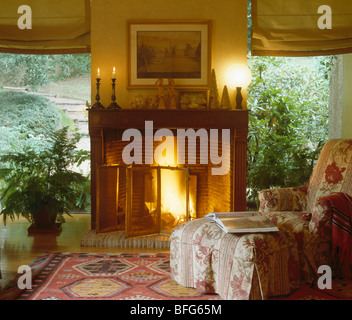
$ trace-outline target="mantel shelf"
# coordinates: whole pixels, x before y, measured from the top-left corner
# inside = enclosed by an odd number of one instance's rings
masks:
[[[108,128],[125,129],[132,128],[143,129],[145,126],[145,121],[153,121],[154,128],[184,128],[227,129],[234,129],[246,132],[248,131],[248,110],[203,110],[187,109],[183,110],[177,109],[170,110],[130,109],[121,109],[117,110],[109,109],[89,109],[89,129]]]

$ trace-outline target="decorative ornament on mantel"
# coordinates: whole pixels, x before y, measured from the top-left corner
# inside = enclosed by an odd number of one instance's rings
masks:
[[[167,88],[168,90],[169,104],[169,108],[172,109],[176,109],[176,101],[175,96],[176,98],[175,87],[175,83],[174,79],[170,78],[168,80],[168,84]]]
[[[250,70],[247,65],[243,64],[235,64],[228,69],[226,76],[226,81],[230,86],[231,87],[236,89],[236,109],[243,109],[242,104],[243,99],[241,91],[247,88],[251,82],[252,78],[252,75]]]
[[[158,108],[161,109],[166,109],[164,98],[165,96],[165,91],[164,93],[165,86],[162,78],[159,78],[156,82],[155,84],[158,90],[158,96],[157,94],[158,102]]]
[[[229,96],[229,94],[227,86],[225,84],[223,91],[220,105],[222,109],[230,109],[232,108]]]
[[[138,94],[138,95],[134,97],[134,99],[131,103],[131,108],[134,109],[157,109],[158,107],[158,100],[156,95],[150,95],[145,98],[144,98],[142,94]]]
[[[209,108],[212,109],[219,109],[220,105],[219,100],[219,96],[218,92],[216,76],[215,71],[216,70],[212,69],[211,76],[211,84],[209,96]]]
[[[100,70],[98,67],[96,82],[96,91],[97,89],[96,97],[96,101],[92,107],[90,108],[93,109],[103,109],[104,107],[100,102],[100,94],[99,96],[100,82],[101,78],[100,77]]]

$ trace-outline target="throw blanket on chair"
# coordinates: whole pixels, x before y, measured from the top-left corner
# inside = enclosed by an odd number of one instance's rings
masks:
[[[352,197],[345,193],[340,192],[336,192],[329,195],[323,198],[330,201],[332,209],[332,253],[334,258],[336,257],[340,263],[343,274],[345,277],[350,278],[352,274],[351,270],[352,262]]]

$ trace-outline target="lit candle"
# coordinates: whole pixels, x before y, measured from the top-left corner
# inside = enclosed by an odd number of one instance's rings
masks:
[[[112,74],[112,79],[116,79],[116,71],[114,66]]]
[[[97,78],[100,79],[100,69],[98,68],[97,74]]]

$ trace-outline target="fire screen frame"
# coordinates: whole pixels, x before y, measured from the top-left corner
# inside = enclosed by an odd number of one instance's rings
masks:
[[[189,184],[189,180],[190,176],[188,168],[173,166],[151,166],[149,167],[134,165],[127,167],[126,176],[126,218],[125,237],[128,238],[163,234],[166,235],[170,235],[170,233],[162,230],[161,225],[161,195],[162,191],[161,178],[161,170],[173,170],[184,171],[186,179],[185,183],[186,205],[186,210],[185,217],[188,222],[191,218],[190,213]],[[151,234],[149,230],[134,232],[131,230],[132,220],[132,204],[133,176],[134,171],[138,172],[142,172],[149,173],[153,171],[151,170],[156,170],[157,181],[156,204],[157,202],[156,211],[156,217],[157,223],[153,232]]]
[[[119,183],[120,171],[121,167],[118,165],[97,165],[97,176],[96,193],[97,197],[96,204],[96,229],[97,233],[101,233],[115,231],[119,229],[119,225],[117,220],[118,208],[119,187]]]

